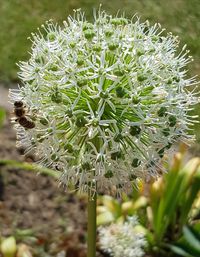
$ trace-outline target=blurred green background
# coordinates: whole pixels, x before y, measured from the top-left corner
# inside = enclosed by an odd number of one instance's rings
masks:
[[[16,64],[19,60],[26,60],[28,57],[28,51],[32,42],[26,38],[47,20],[52,19],[60,24],[68,15],[73,13],[73,9],[81,8],[85,12],[88,19],[92,19],[92,8],[98,8],[101,2],[104,9],[112,14],[116,14],[118,10],[125,13],[129,17],[136,13],[140,16],[142,21],[147,19],[152,23],[159,22],[168,31],[170,31],[179,36],[182,45],[187,44],[195,61],[188,65],[190,75],[199,74],[200,68],[200,0],[109,0],[96,1],[92,0],[58,0],[54,1],[44,0],[0,0],[0,22],[1,26],[0,33],[0,82],[7,85],[11,82],[16,82],[18,68]],[[200,142],[200,125],[195,126],[198,141]],[[196,106],[195,113],[200,113],[200,106]]]

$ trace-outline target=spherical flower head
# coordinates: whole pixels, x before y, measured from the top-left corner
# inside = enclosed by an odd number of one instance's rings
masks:
[[[63,173],[61,180],[67,185],[74,184],[81,192],[92,188],[96,183],[109,189],[115,188],[119,193],[130,189],[137,178],[146,178],[152,176],[157,176],[160,160],[176,141],[190,138],[187,134],[188,126],[193,122],[188,113],[190,106],[198,102],[193,92],[188,92],[187,87],[195,84],[195,78],[187,79],[184,67],[190,60],[184,47],[181,52],[177,53],[178,42],[176,37],[170,34],[163,36],[159,25],[149,26],[148,22],[140,23],[139,19],[134,17],[130,20],[123,17],[113,17],[100,10],[95,14],[93,23],[87,22],[80,11],[76,11],[74,17],[69,16],[63,27],[48,21],[38,33],[31,36],[33,42],[30,59],[26,62],[21,62],[19,76],[23,83],[19,90],[11,91],[10,95],[13,102],[22,101],[26,110],[24,122],[15,121],[19,144],[26,146],[27,151],[34,149],[42,165],[52,166]],[[26,122],[33,122],[32,127]]]
[[[136,216],[131,216],[133,217],[129,218],[127,222],[121,224],[121,223],[112,224],[108,226],[99,228],[99,240],[100,248],[104,251],[110,254],[111,256],[116,257],[126,256],[127,257],[139,257],[144,256],[144,248],[147,244],[144,233],[139,230],[137,226],[138,225],[137,218]]]

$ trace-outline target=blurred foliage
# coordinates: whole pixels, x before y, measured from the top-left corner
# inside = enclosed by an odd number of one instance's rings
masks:
[[[179,255],[187,257],[199,257],[200,255],[200,224],[197,225],[199,225],[198,228],[188,227],[190,226],[184,226],[183,229],[183,235],[179,241],[175,244],[171,246],[171,250]]]
[[[162,256],[175,256],[172,254],[168,254],[169,249],[177,254],[183,253],[184,252],[189,254],[181,256],[200,256],[193,254],[199,251],[199,247],[196,246],[199,239],[200,227],[200,171],[200,158],[194,158],[184,164],[183,153],[177,153],[174,158],[173,163],[165,168],[169,171],[165,175],[149,185],[144,185],[139,187],[140,189],[137,194],[134,193],[132,198],[127,199],[125,198],[121,204],[111,197],[103,196],[100,200],[97,210],[98,215],[97,220],[99,225],[107,224],[111,222],[122,222],[129,216],[136,214],[139,218],[140,223],[144,227],[149,245],[149,251],[158,254],[162,253]]]
[[[3,125],[6,118],[6,112],[4,108],[0,107],[0,130]]]
[[[59,171],[56,171],[49,168],[44,167],[34,163],[22,162],[17,161],[13,160],[5,159],[0,159],[0,166],[6,166],[7,168],[11,168],[24,170],[27,171],[32,171],[41,174],[46,175],[52,177],[56,179],[59,179],[61,175]]]
[[[200,50],[200,43],[199,39],[200,33],[200,0],[171,0],[167,1],[163,0],[123,0],[109,1],[103,0],[99,1],[89,0],[59,0],[55,1],[41,0],[32,1],[20,0],[2,0],[0,4],[0,21],[1,25],[0,36],[0,81],[5,81],[16,80],[17,76],[17,67],[15,63],[21,60],[29,58],[27,53],[30,48],[31,42],[27,40],[31,33],[37,31],[37,27],[49,19],[52,19],[60,24],[68,15],[73,13],[73,9],[82,8],[86,13],[87,18],[91,19],[93,14],[92,9],[94,7],[98,9],[100,3],[102,3],[104,9],[112,14],[116,14],[118,10],[125,12],[128,17],[130,17],[136,13],[140,16],[142,20],[149,19],[153,25],[153,23],[158,22],[169,31],[171,31],[180,37],[182,44],[187,44],[195,60],[193,64],[190,67],[191,73],[194,74],[198,73],[200,64],[199,60]]]
[[[134,214],[141,209],[147,206],[148,200],[145,196],[136,196],[134,193],[134,201],[129,199],[121,203],[112,197],[107,195],[101,197],[100,196],[98,200],[97,215],[97,224],[98,226],[108,224],[112,222],[123,222],[125,221],[127,216],[130,216]]]

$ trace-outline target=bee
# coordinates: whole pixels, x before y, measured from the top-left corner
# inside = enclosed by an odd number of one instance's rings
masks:
[[[17,119],[15,121],[17,122],[23,127],[27,129],[31,129],[35,127],[35,123],[31,120],[26,117],[26,112],[24,104],[22,101],[15,101],[14,104],[14,113]]]

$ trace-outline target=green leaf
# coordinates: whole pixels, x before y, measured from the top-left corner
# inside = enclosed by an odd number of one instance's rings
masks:
[[[4,121],[6,117],[6,112],[4,108],[0,107],[0,129],[3,125]]]
[[[192,227],[184,226],[183,231],[183,237],[180,238],[176,244],[172,245],[169,246],[172,251],[182,256],[193,257],[199,257],[200,255],[200,233],[193,228]]]
[[[157,241],[161,242],[163,237],[165,234],[169,225],[173,223],[174,218],[176,218],[177,209],[180,208],[181,215],[179,219],[181,219],[178,224],[182,223],[183,224],[185,223],[188,217],[188,213],[192,204],[195,199],[198,189],[199,183],[197,179],[195,181],[195,187],[193,181],[197,173],[200,162],[199,158],[192,158],[182,169],[180,165],[173,165],[175,166],[165,177],[165,188],[161,197],[158,208],[154,212],[154,220],[155,220],[154,224],[154,228],[156,235]],[[191,192],[191,186],[192,182],[194,187],[193,187]],[[187,196],[188,198],[184,197],[182,196]],[[179,159],[181,160],[181,155]]]
[[[182,225],[186,224],[188,217],[188,215],[192,209],[192,206],[196,198],[199,191],[200,185],[200,180],[198,178],[194,178],[194,180],[191,186],[188,190],[188,191],[187,195],[186,192],[183,197],[182,205],[181,205],[180,222],[178,222]]]
[[[200,240],[196,237],[195,233],[192,229],[192,228],[187,227],[189,226],[184,226],[183,231],[184,236],[185,238],[192,248],[199,253],[199,257],[200,255]]]
[[[193,257],[193,255],[191,255],[186,251],[179,246],[172,245],[171,247],[170,245],[171,250],[175,253],[182,256]]]
[[[180,253],[182,252],[183,255],[183,253],[186,254],[181,256],[194,257],[200,257],[200,253],[197,250],[190,246],[190,244],[186,241],[182,242],[181,244],[173,245],[175,246],[171,247],[171,250],[177,253],[178,253],[177,251],[177,250],[181,251],[179,253],[181,255]],[[176,248],[173,248],[174,247]],[[180,249],[177,249],[178,248]]]

